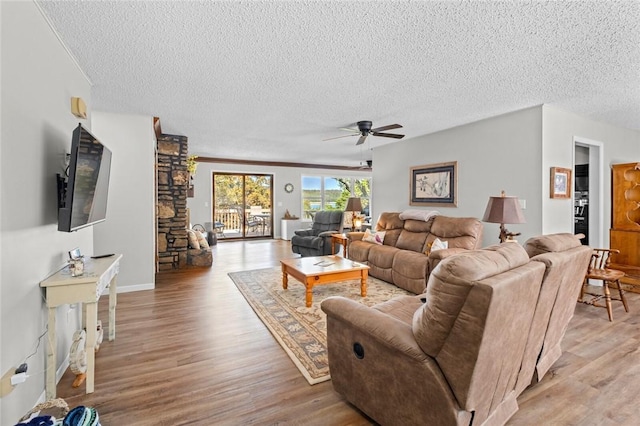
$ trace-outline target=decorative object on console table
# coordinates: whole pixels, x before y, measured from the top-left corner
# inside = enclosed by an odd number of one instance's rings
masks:
[[[457,206],[457,162],[442,163],[411,167],[410,172],[410,205],[433,206],[449,206],[453,207]]]
[[[571,198],[572,185],[571,174],[571,169],[556,167],[551,167],[550,180],[550,198],[554,198],[565,199]]]
[[[504,224],[521,224],[526,222],[521,210],[517,197],[507,197],[505,191],[501,191],[501,197],[490,197],[487,207],[484,214],[483,221],[491,223],[500,223],[500,231],[499,238],[501,243],[508,241],[516,241],[512,238],[521,234],[519,233],[511,233],[505,228]]]
[[[626,276],[621,279],[623,287],[628,291],[640,293],[640,163],[612,164],[612,227],[610,231],[610,246],[620,250],[620,254],[611,254],[611,267],[624,272]]]
[[[356,218],[362,210],[362,205],[360,197],[350,197],[345,208],[345,212],[352,212],[351,221],[351,227],[355,227]]]

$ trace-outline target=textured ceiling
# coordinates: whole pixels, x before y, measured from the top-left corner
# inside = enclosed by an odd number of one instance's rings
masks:
[[[163,132],[189,136],[190,153],[215,157],[355,166],[372,156],[369,150],[385,143],[402,143],[408,139],[511,111],[546,103],[590,118],[627,128],[640,129],[640,1],[419,2],[413,1],[340,2],[334,1],[135,1],[37,1],[63,41],[93,84],[92,110],[160,116]],[[372,120],[374,127],[396,123],[405,127],[392,132],[407,134],[402,141],[371,136],[363,146],[355,147],[356,136],[327,141],[323,139],[349,134],[339,128],[352,126],[359,120]]]

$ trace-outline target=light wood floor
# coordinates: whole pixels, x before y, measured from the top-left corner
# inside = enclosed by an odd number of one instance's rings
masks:
[[[228,272],[277,266],[279,259],[292,256],[288,242],[277,240],[222,242],[213,248],[214,263],[211,269],[194,269],[158,274],[155,290],[118,295],[116,341],[105,341],[97,354],[95,393],[84,395],[84,385],[76,389],[70,388],[74,377],[68,370],[58,385],[58,396],[64,398],[70,406],[85,405],[96,407],[103,426],[158,425],[367,425],[373,423],[334,392],[330,381],[310,386],[246,302],[227,275]],[[508,425],[601,425],[638,424],[640,385],[640,294],[628,293],[631,313],[624,313],[619,303],[615,304],[614,323],[609,323],[605,310],[579,304],[564,341],[564,354],[541,383],[529,389],[519,398],[520,409]],[[107,324],[107,297],[100,300],[99,316]]]

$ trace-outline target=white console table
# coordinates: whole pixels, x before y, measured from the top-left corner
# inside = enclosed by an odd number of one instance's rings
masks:
[[[86,384],[86,393],[92,393],[94,389],[95,348],[97,329],[97,303],[104,290],[109,286],[109,341],[115,340],[115,322],[116,294],[117,288],[116,279],[122,254],[116,254],[112,256],[98,259],[89,259],[85,261],[84,272],[82,276],[72,277],[69,268],[65,267],[40,283],[41,287],[46,289],[46,301],[48,309],[48,347],[46,371],[46,400],[56,398],[56,308],[61,305],[66,304],[84,303],[83,325],[86,330],[86,351],[87,361]]]

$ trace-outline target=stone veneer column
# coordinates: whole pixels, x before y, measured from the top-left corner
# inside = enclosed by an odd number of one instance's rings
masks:
[[[187,264],[187,251],[188,243],[186,230],[187,226],[187,203],[188,173],[187,169],[188,141],[186,136],[169,135],[163,134],[158,137],[157,168],[157,210],[158,232],[157,238],[158,256],[158,271],[164,271],[181,268]]]

